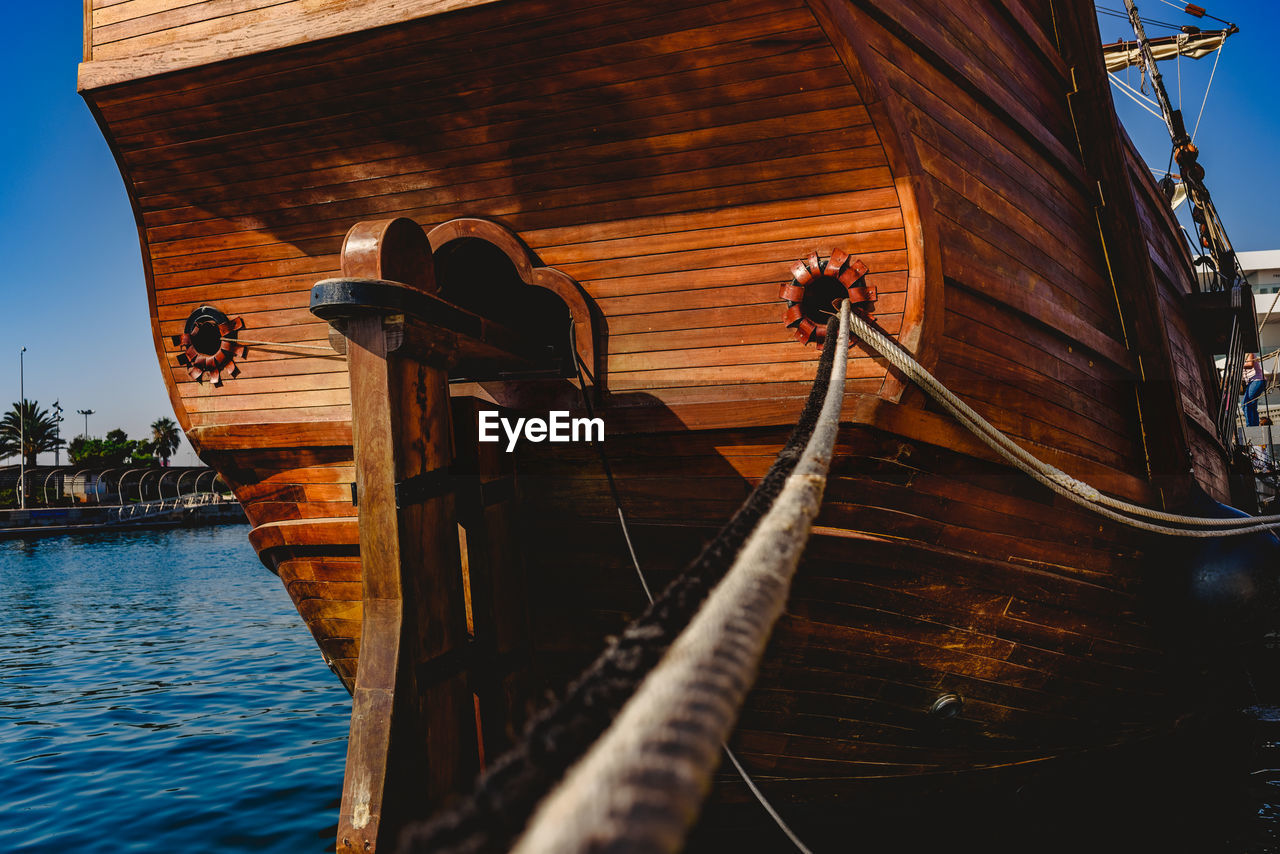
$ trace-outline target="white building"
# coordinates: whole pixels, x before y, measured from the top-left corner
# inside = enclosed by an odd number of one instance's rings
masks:
[[[1260,352],[1266,354],[1280,349],[1280,250],[1237,252],[1237,257],[1253,289],[1256,313],[1259,326]],[[1267,369],[1270,374],[1274,370],[1268,359]]]

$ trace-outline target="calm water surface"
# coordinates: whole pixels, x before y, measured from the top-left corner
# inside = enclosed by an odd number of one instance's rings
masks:
[[[350,704],[348,695],[325,665],[278,579],[262,568],[247,541],[247,526],[232,525],[186,530],[85,535],[0,544],[0,851],[142,852],[331,851],[340,792]]]

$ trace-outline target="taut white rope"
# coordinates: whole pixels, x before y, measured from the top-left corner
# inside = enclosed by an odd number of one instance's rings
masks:
[[[1170,513],[1145,507],[1105,495],[1093,487],[1040,460],[1016,444],[950,391],[897,343],[877,330],[855,311],[850,319],[854,333],[929,394],[998,455],[1054,491],[1106,518],[1152,532],[1185,537],[1210,537],[1231,536],[1280,528],[1280,516],[1229,518],[1209,518]],[[1178,528],[1141,521],[1137,516],[1178,525],[1200,526],[1196,528]]]
[[[849,304],[842,302],[836,358],[817,425],[800,459],[776,500],[745,542],[732,567],[608,729],[540,805],[512,854],[566,854],[606,850],[612,853],[678,851],[710,784],[721,746],[731,730],[754,677],[773,626],[783,611],[791,582],[821,502],[839,424],[849,341]]]

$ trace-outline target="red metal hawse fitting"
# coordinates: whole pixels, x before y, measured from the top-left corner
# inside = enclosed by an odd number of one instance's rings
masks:
[[[178,363],[187,369],[188,375],[198,382],[203,382],[206,374],[214,386],[220,386],[224,375],[233,377],[240,372],[233,360],[243,357],[247,349],[236,341],[237,333],[246,326],[242,318],[230,319],[220,311],[210,306],[201,306],[191,313],[180,336],[172,336],[172,344],[182,350],[177,357]]]
[[[872,320],[877,295],[875,286],[864,281],[869,269],[861,259],[854,259],[842,250],[836,248],[825,262],[816,250],[791,268],[792,280],[780,286],[779,296],[788,305],[783,315],[786,326],[793,329],[796,339],[806,345],[811,342],[821,346],[826,336],[826,321],[819,313],[822,304],[815,299],[816,290],[809,290],[813,286],[824,282],[827,293],[836,293],[837,288],[846,294],[853,307]],[[836,296],[831,303],[834,308],[843,296]]]

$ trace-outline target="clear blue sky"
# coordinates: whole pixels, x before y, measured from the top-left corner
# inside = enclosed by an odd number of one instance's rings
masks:
[[[1198,0],[1208,13],[1237,24],[1241,31],[1228,39],[1217,67],[1195,141],[1201,152],[1200,161],[1207,171],[1205,180],[1237,251],[1280,249],[1280,162],[1277,158],[1277,145],[1280,141],[1280,82],[1276,79],[1275,58],[1280,52],[1280,4],[1272,0]],[[1160,68],[1175,108],[1181,106],[1189,131],[1195,126],[1215,59],[1211,56],[1203,59],[1162,62]],[[1164,122],[1149,114],[1113,88],[1117,110],[1136,145],[1151,166],[1159,170],[1167,169],[1171,145]],[[1166,0],[1138,0],[1139,12],[1144,19],[1178,25],[1191,24],[1206,29],[1220,29],[1223,25],[1208,18],[1196,19],[1178,10],[1186,5]],[[1101,13],[1098,18],[1103,43],[1134,37],[1127,21]],[[1097,8],[1124,11],[1124,0],[1099,0]],[[1146,33],[1153,38],[1173,33],[1170,28],[1151,25]],[[1139,79],[1135,69],[1129,79],[1136,89]],[[1178,65],[1181,69],[1181,105],[1179,101]]]
[[[46,408],[59,398],[66,413],[64,436],[81,434],[85,420],[75,410],[94,409],[88,426],[95,437],[119,426],[135,438],[149,437],[151,421],[172,414],[152,342],[137,232],[120,174],[87,108],[75,90],[76,72],[82,49],[82,4],[68,0],[14,5],[8,48],[0,54],[6,84],[0,91],[6,129],[0,137],[0,233],[4,270],[0,284],[4,321],[0,347],[0,397],[6,410],[19,396],[19,349],[25,345],[25,394]],[[197,462],[185,441],[174,463]],[[39,461],[52,463],[52,455],[42,455]]]
[[[12,40],[0,57],[7,85],[0,91],[6,128],[0,139],[0,229],[5,267],[0,292],[5,320],[0,353],[0,398],[6,407],[19,396],[19,348],[26,346],[25,394],[46,406],[59,398],[67,413],[66,436],[84,430],[76,409],[94,409],[89,431],[97,437],[118,426],[134,437],[148,436],[151,421],[172,414],[151,339],[140,255],[132,213],[117,169],[74,85],[82,38],[81,3],[66,0],[15,5],[10,15]],[[1198,137],[1209,185],[1238,250],[1280,248],[1280,165],[1275,148],[1280,135],[1280,84],[1275,80],[1274,57],[1280,50],[1280,10],[1273,0],[1202,2],[1209,11],[1242,27],[1224,51]],[[1162,169],[1169,153],[1164,125],[1126,100],[1117,98],[1121,115],[1143,154]],[[1212,60],[1183,63],[1183,104],[1193,125]],[[1180,24],[1195,21],[1161,0],[1141,0],[1143,17]],[[1130,35],[1123,20],[1100,16],[1103,39],[1109,41]],[[196,462],[185,442],[175,462]],[[1123,10],[1123,0],[1104,0],[1101,7]],[[1176,72],[1170,66],[1165,71],[1176,97]],[[1169,30],[1152,26],[1152,36]]]

